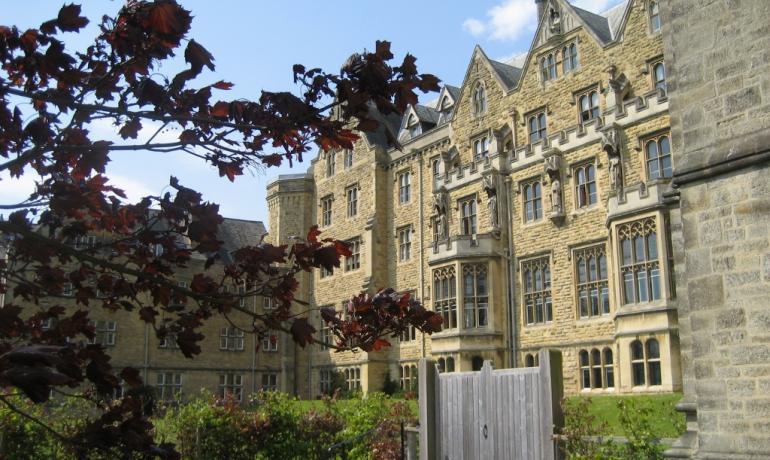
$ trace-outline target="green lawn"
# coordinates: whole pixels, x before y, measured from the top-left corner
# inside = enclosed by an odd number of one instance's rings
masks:
[[[306,412],[313,409],[318,410],[323,408],[324,404],[323,400],[296,400],[295,402],[301,412]],[[415,417],[418,416],[418,407],[417,400],[411,399],[406,401]],[[341,399],[336,403],[340,409],[344,409],[346,405],[352,404],[353,400],[349,399]],[[394,401],[404,401],[401,399],[394,399]]]
[[[660,438],[674,438],[682,434],[684,427],[684,415],[675,410],[675,406],[682,397],[680,393],[673,394],[626,396],[590,396],[591,402],[589,412],[595,419],[597,423],[606,423],[607,429],[605,434],[620,436],[624,435],[619,419],[618,401],[622,399],[634,401],[638,407],[647,407],[651,409],[651,430]],[[568,404],[574,404],[581,398],[586,396],[574,396],[568,398]]]

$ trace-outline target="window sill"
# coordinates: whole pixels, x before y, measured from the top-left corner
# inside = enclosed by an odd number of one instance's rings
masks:
[[[553,321],[548,321],[543,323],[539,323],[525,324],[524,327],[530,329],[535,329],[549,327],[553,326]]]
[[[577,320],[580,323],[584,323],[599,322],[608,320],[612,320],[613,318],[612,312],[609,313],[586,317],[578,317]]]

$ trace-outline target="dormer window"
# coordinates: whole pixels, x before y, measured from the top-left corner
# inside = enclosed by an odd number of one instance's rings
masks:
[[[413,138],[421,134],[421,126],[418,119],[414,114],[409,114],[407,121],[407,129],[411,138]]]
[[[448,96],[444,96],[441,100],[439,107],[439,119],[438,123],[440,124],[448,121],[451,119],[452,107],[452,102]]]
[[[475,88],[473,94],[473,109],[475,115],[480,115],[486,112],[486,108],[487,106],[485,90],[482,84],[479,83]]]
[[[654,0],[649,1],[649,16],[651,31],[655,33],[659,32],[661,28],[661,23],[659,7],[659,2]]]

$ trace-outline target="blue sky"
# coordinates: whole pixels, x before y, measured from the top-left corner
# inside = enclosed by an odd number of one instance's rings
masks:
[[[233,82],[236,86],[222,98],[257,98],[261,89],[276,91],[293,90],[291,68],[296,63],[334,71],[351,53],[373,47],[376,40],[389,40],[398,61],[408,52],[418,57],[418,70],[435,74],[448,84],[460,85],[474,46],[479,43],[490,58],[502,60],[527,51],[535,31],[535,0],[424,0],[377,2],[342,0],[321,1],[317,0],[274,1],[254,0],[181,0],[182,4],[194,14],[191,35],[216,57],[216,72],[204,74],[199,80],[202,85],[222,79]],[[203,192],[206,199],[220,204],[222,214],[228,217],[267,221],[265,185],[279,174],[304,172],[309,165],[309,157],[303,164],[247,173],[231,183],[199,161],[182,155],[141,152],[116,153],[108,167],[108,175],[134,199],[149,194],[159,194],[167,184],[170,175],[176,175],[186,185]],[[35,0],[4,2],[1,24],[35,28],[44,21],[55,17],[62,2]],[[83,13],[93,21],[81,35],[68,34],[67,42],[70,49],[82,49],[96,33],[96,25],[103,14],[112,14],[120,8],[122,1],[89,0],[83,2]],[[15,181],[0,175],[0,204],[22,201],[32,190],[34,179],[31,175]],[[621,0],[574,0],[575,5],[598,13],[618,4]],[[103,124],[92,127],[94,134],[107,139],[114,139],[114,127]],[[171,140],[180,134],[172,131],[162,134]],[[423,100],[433,99],[436,94],[428,94]],[[167,73],[177,70],[171,65]]]

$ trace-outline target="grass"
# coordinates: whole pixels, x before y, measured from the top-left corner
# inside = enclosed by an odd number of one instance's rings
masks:
[[[617,405],[619,400],[632,400],[640,407],[649,407],[652,411],[653,417],[651,421],[652,430],[658,438],[672,438],[680,436],[684,429],[684,415],[675,410],[675,406],[683,396],[679,393],[672,394],[622,396],[590,396],[591,402],[589,411],[590,415],[594,416],[597,423],[606,423],[606,435],[625,436],[619,420],[619,410]],[[581,398],[586,396],[574,396],[568,398],[567,404],[574,404]]]

